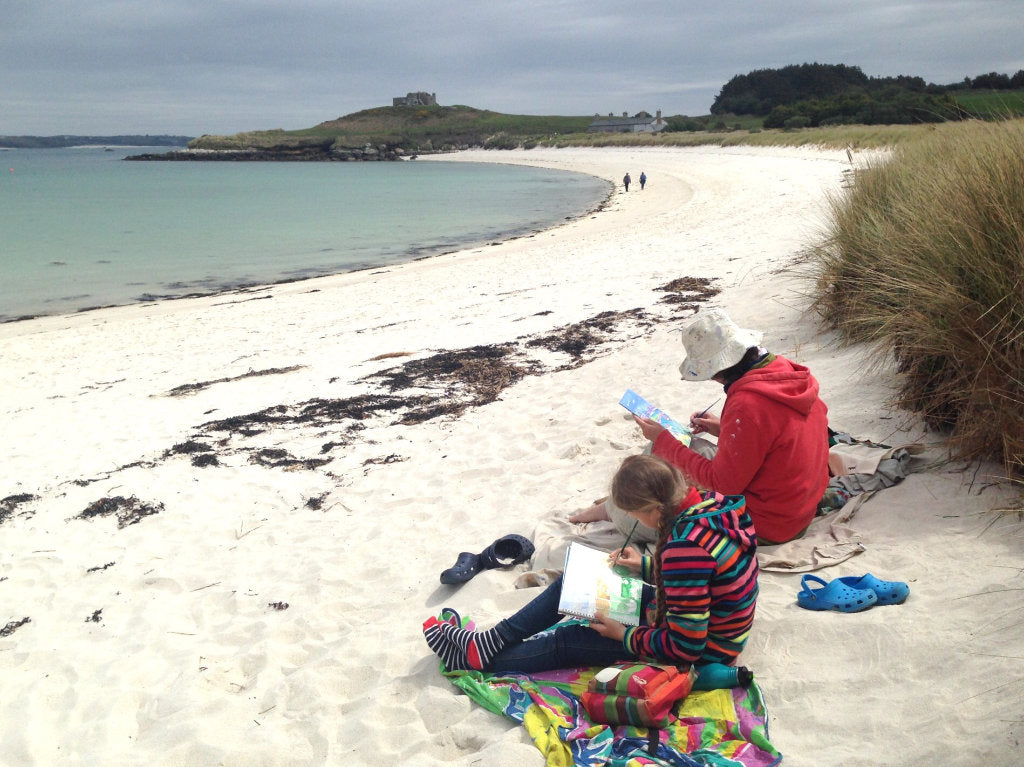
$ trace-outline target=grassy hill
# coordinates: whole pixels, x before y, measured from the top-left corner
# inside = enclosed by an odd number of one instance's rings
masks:
[[[409,152],[451,149],[467,145],[489,145],[504,144],[515,146],[530,140],[536,141],[564,133],[584,133],[593,118],[587,117],[513,115],[475,109],[467,106],[431,106],[427,107],[383,107],[368,109],[322,123],[311,128],[291,131],[273,130],[242,133],[231,136],[215,136],[205,135],[190,142],[190,148],[213,149],[280,149],[321,146],[326,147],[360,148],[367,144],[399,146]]]

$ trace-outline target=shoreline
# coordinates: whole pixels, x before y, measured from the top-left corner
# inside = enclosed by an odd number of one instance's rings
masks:
[[[616,191],[601,211],[527,236],[388,267],[263,287],[243,296],[225,294],[0,324],[2,411],[8,437],[0,499],[20,498],[0,524],[8,556],[0,564],[1,626],[30,618],[0,639],[0,661],[10,693],[1,704],[10,758],[20,764],[295,764],[540,765],[545,761],[521,728],[477,706],[440,676],[419,624],[447,604],[486,627],[535,595],[512,584],[525,567],[483,572],[458,589],[437,584],[460,551],[479,551],[504,533],[530,535],[544,518],[561,517],[603,495],[616,463],[643,445],[617,401],[628,387],[678,416],[721,395],[714,383],[681,384],[679,332],[697,305],[722,305],[741,326],[763,329],[767,347],[809,366],[820,382],[833,428],[889,444],[924,440],[941,459],[941,447],[913,416],[888,408],[891,372],[869,366],[865,348],[842,347],[807,314],[802,256],[818,224],[824,194],[839,190],[849,163],[844,151],[678,148],[576,149],[463,153],[447,161],[505,161],[571,169],[611,180],[647,172],[646,190]],[[1009,762],[1022,726],[1004,713],[1024,688],[1004,659],[1024,655],[1019,631],[1022,522],[990,511],[1010,495],[982,478],[998,468],[950,464],[921,471],[864,503],[852,522],[867,551],[818,574],[825,578],[866,573],[911,584],[908,603],[855,615],[798,609],[799,575],[764,572],[753,633],[740,660],[754,671],[768,706],[772,739],[789,765]],[[459,404],[473,376],[450,382],[435,371],[497,358],[503,387],[455,413],[401,423],[441,402]],[[674,301],[663,288],[685,278],[707,278],[718,295]],[[98,501],[125,500],[110,517],[82,515]]]

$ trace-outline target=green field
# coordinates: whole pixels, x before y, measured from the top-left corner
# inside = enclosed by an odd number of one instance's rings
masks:
[[[988,91],[972,90],[957,91],[952,94],[959,105],[971,114],[983,118],[1001,118],[1013,115],[1017,116],[1024,115],[1024,90],[992,90]]]

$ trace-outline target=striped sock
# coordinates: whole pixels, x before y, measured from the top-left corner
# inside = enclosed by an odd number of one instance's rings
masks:
[[[469,668],[477,670],[485,670],[491,663],[499,652],[506,646],[507,642],[495,627],[484,631],[470,631],[451,624],[447,624],[438,628],[450,644],[456,648],[460,654],[457,662],[461,668]]]
[[[435,617],[430,617],[423,625],[423,631],[425,639],[429,647],[440,659],[448,671],[468,669],[466,662],[465,653],[449,641],[442,631],[443,627],[452,626],[452,624],[439,620]]]

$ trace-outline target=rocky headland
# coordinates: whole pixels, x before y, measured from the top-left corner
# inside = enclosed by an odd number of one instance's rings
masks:
[[[346,147],[338,147],[331,142],[324,145],[231,149],[222,149],[188,148],[159,153],[150,153],[128,156],[125,160],[154,161],[239,161],[392,161],[404,159],[409,156],[402,147],[390,144],[371,145],[367,144],[360,148]]]

